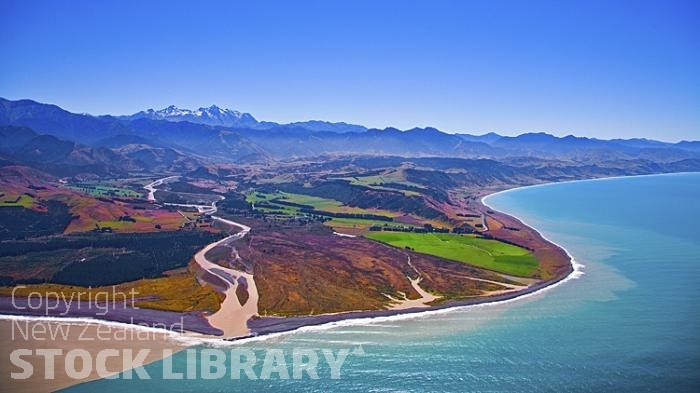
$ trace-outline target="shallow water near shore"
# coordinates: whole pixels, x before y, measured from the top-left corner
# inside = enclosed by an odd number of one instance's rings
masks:
[[[214,380],[162,380],[164,361],[145,366],[151,380],[101,380],[68,388],[70,392],[171,391],[374,391],[381,392],[418,391],[697,391],[700,387],[700,306],[697,302],[700,292],[700,174],[680,174],[567,183],[522,189],[490,196],[487,202],[494,208],[517,216],[566,249],[584,266],[584,275],[555,288],[511,303],[472,307],[380,321],[340,324],[335,327],[287,333],[237,345],[254,350],[259,360],[254,370],[259,377],[266,348],[284,349],[291,373],[292,348],[348,350],[361,345],[365,355],[349,354],[337,381],[330,379],[330,369],[319,352],[319,380],[279,380],[274,373],[271,380],[230,380],[230,375]],[[186,354],[182,352],[171,357],[175,371],[185,371]]]

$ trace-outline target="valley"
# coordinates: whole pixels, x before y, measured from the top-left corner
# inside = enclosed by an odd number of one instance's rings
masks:
[[[126,311],[110,313],[104,318],[127,322],[133,315],[152,326],[163,320],[186,316],[185,330],[228,338],[237,338],[350,318],[385,315],[506,299],[552,285],[573,271],[567,254],[516,219],[483,206],[480,198],[494,192],[520,186],[577,179],[700,169],[700,155],[671,144],[661,159],[639,158],[649,150],[626,148],[605,159],[598,155],[599,142],[590,143],[582,160],[562,149],[561,155],[544,157],[532,150],[522,157],[524,144],[532,141],[561,144],[548,136],[528,135],[518,142],[518,149],[505,149],[512,140],[490,137],[480,153],[458,152],[438,141],[459,138],[435,130],[396,132],[354,129],[351,133],[318,129],[332,126],[321,123],[297,133],[283,131],[290,126],[266,124],[264,129],[243,115],[209,108],[193,112],[169,111],[188,120],[159,119],[153,112],[130,118],[87,117],[58,111],[56,122],[67,121],[61,132],[47,138],[26,126],[37,125],[37,110],[28,117],[17,116],[1,130],[7,137],[2,146],[3,161],[0,174],[0,295],[8,296],[16,286],[23,286],[21,293],[70,294],[113,286],[140,291]],[[366,149],[363,154],[329,154],[330,150],[297,151],[301,139],[313,136],[324,140],[327,148],[341,137],[361,145],[366,138],[389,150]],[[101,124],[118,133],[85,145],[59,139]],[[181,145],[177,138],[194,132],[220,135],[215,146],[203,140]],[[210,117],[218,113],[234,123],[217,122]],[[4,299],[0,304],[1,311],[15,313]],[[239,128],[253,125],[256,134]],[[34,153],[18,155],[31,145]],[[78,119],[83,125],[68,132]]]
[[[84,289],[114,285],[144,289],[135,302],[136,307],[195,315],[225,337],[240,337],[259,333],[255,323],[265,325],[262,331],[283,328],[278,318],[306,318],[304,324],[350,317],[367,312],[394,313],[448,305],[525,290],[540,279],[519,281],[514,276],[534,278],[538,261],[527,250],[484,237],[468,214],[455,215],[431,198],[444,194],[414,182],[410,194],[390,187],[377,188],[376,182],[360,182],[337,176],[345,171],[298,172],[279,183],[249,180],[260,168],[252,165],[238,176],[204,179],[186,175],[169,175],[155,180],[119,181],[121,194],[94,193],[97,187],[66,187],[64,180],[33,178],[27,168],[15,168],[16,177],[23,173],[24,185],[5,178],[5,196],[13,186],[17,192],[42,187],[32,196],[32,204],[7,204],[0,213],[19,208],[26,212],[27,227],[34,227],[31,214],[49,214],[53,202],[64,201],[69,214],[63,223],[49,234],[41,232],[5,241],[0,269],[6,283],[42,293],[71,294]],[[140,244],[169,252],[161,257],[140,260]],[[96,220],[92,226],[74,224],[83,216]],[[185,239],[200,248],[177,248]],[[440,248],[435,241],[456,244],[458,248]],[[163,240],[177,247],[160,247],[155,242]],[[41,213],[32,210],[33,206],[50,206]],[[9,294],[9,287],[0,289],[0,294]],[[390,184],[402,184],[395,176]],[[396,243],[392,237],[409,241]],[[176,291],[166,289],[171,283]],[[562,268],[569,263],[561,259]]]
[[[2,70],[0,88],[0,392],[355,392],[700,392],[700,230],[700,0],[590,1],[136,1],[34,1],[0,0]]]

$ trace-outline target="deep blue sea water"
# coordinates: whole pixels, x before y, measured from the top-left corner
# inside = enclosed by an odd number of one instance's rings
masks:
[[[568,250],[584,267],[582,276],[537,295],[509,303],[455,310],[401,320],[389,320],[293,333],[241,345],[255,350],[260,357],[256,370],[260,368],[266,348],[289,350],[294,347],[341,349],[362,346],[366,355],[349,355],[338,380],[329,380],[329,369],[321,360],[320,380],[280,380],[275,373],[272,380],[161,380],[163,361],[146,366],[152,380],[102,380],[72,387],[69,392],[174,391],[238,391],[245,392],[268,391],[378,392],[551,391],[629,392],[650,391],[700,391],[700,173],[576,182],[521,189],[492,196],[487,201],[491,206],[519,217]],[[174,370],[184,370],[185,353],[173,355]]]

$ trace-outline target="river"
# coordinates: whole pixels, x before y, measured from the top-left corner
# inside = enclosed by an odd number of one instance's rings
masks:
[[[700,290],[700,203],[700,174],[682,174],[567,183],[522,189],[493,196],[487,202],[499,210],[518,216],[567,249],[584,266],[582,275],[555,288],[511,302],[359,321],[346,321],[331,326],[313,327],[238,344],[261,354],[267,349],[363,347],[365,355],[348,357],[339,380],[330,380],[328,367],[321,366],[318,380],[269,380],[161,380],[162,361],[146,367],[153,380],[104,380],[77,386],[69,391],[117,392],[126,389],[148,389],[152,391],[314,391],[381,392],[430,391],[453,392],[476,391],[697,391],[700,386],[700,319],[697,301]],[[184,368],[185,354],[177,354],[171,359],[175,368]]]

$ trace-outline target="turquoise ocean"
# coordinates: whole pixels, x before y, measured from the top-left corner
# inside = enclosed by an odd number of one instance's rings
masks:
[[[229,375],[217,380],[162,380],[163,361],[144,367],[152,379],[119,379],[90,382],[67,389],[71,392],[228,392],[289,391],[352,392],[579,391],[585,392],[700,391],[700,218],[700,174],[674,174],[564,183],[519,189],[487,197],[487,203],[494,208],[515,215],[542,232],[548,238],[566,248],[583,267],[575,278],[536,294],[509,302],[372,320],[347,321],[331,326],[313,327],[234,345],[254,350],[259,359],[255,369],[259,375],[266,349],[284,349],[290,364],[292,348],[326,349],[362,348],[365,355],[349,354],[337,380],[330,379],[330,370],[320,354],[319,379],[281,380],[273,372],[271,380],[231,380]],[[182,351],[171,358],[175,372],[185,370],[186,356]]]

